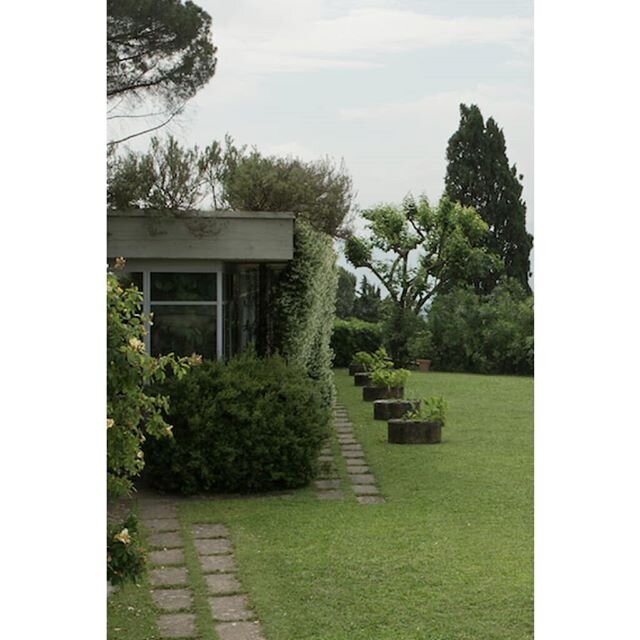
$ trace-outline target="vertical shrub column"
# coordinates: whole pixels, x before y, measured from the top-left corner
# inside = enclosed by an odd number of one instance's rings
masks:
[[[282,274],[273,296],[274,336],[275,348],[292,364],[303,367],[316,383],[327,406],[332,405],[336,396],[332,371],[333,352],[330,345],[334,318],[338,275],[335,263],[336,259],[330,236],[314,229],[305,220],[297,219],[294,240],[294,258]]]

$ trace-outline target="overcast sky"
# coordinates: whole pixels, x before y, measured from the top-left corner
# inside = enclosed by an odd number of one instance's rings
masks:
[[[256,145],[261,152],[315,159],[325,155],[344,161],[352,177],[361,209],[383,202],[399,202],[407,192],[424,193],[434,202],[441,196],[444,186],[446,142],[459,123],[458,103],[477,103],[485,117],[493,116],[505,132],[509,159],[524,176],[524,196],[528,206],[528,228],[532,230],[533,206],[532,1],[524,0],[343,1],[327,0],[196,0],[213,18],[213,41],[218,47],[218,66],[213,80],[190,101],[180,121],[165,128],[185,143],[203,146],[229,133],[240,144]],[[136,139],[133,149],[145,149],[149,138]]]

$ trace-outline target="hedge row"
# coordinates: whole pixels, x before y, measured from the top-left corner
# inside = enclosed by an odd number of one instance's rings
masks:
[[[360,351],[375,352],[382,344],[382,333],[380,324],[367,322],[355,318],[350,319],[336,319],[333,325],[333,332],[331,340],[331,346],[335,354],[334,367],[346,367],[350,364],[354,354]]]

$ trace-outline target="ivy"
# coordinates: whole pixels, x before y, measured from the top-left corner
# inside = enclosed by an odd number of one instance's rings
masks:
[[[330,236],[314,229],[306,220],[297,219],[294,238],[294,256],[280,279],[274,297],[275,348],[292,364],[302,366],[311,378],[317,382],[326,406],[332,405],[335,399],[335,390],[332,371],[333,353],[331,342],[335,310],[338,275],[335,262],[336,258]]]

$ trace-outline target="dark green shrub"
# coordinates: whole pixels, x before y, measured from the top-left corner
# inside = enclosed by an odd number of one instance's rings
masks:
[[[371,323],[356,319],[336,319],[333,326],[333,332],[331,340],[331,346],[335,354],[334,367],[348,367],[352,360],[356,352],[375,352],[382,344],[381,326],[376,323]]]
[[[489,295],[479,296],[469,288],[460,288],[439,296],[435,300],[428,314],[428,328],[431,335],[431,358],[436,369],[451,371],[463,371],[494,374],[520,374],[529,375],[533,373],[533,330],[534,326],[533,297],[528,296],[520,284],[513,280],[506,280],[495,288]]]
[[[138,522],[135,514],[130,514],[124,522],[110,525],[107,530],[107,577],[111,584],[115,585],[129,581],[135,582],[143,575],[145,568],[145,554],[140,544],[138,532]]]
[[[320,392],[301,367],[288,365],[279,357],[263,359],[249,353],[233,359],[226,365],[215,362],[205,362],[202,366],[192,369],[183,379],[170,382],[165,389],[170,398],[170,416],[173,426],[173,439],[149,440],[145,452],[148,476],[152,484],[161,489],[191,493],[203,491],[252,492],[299,487],[314,477],[318,452],[328,433],[329,410],[324,404]]]

